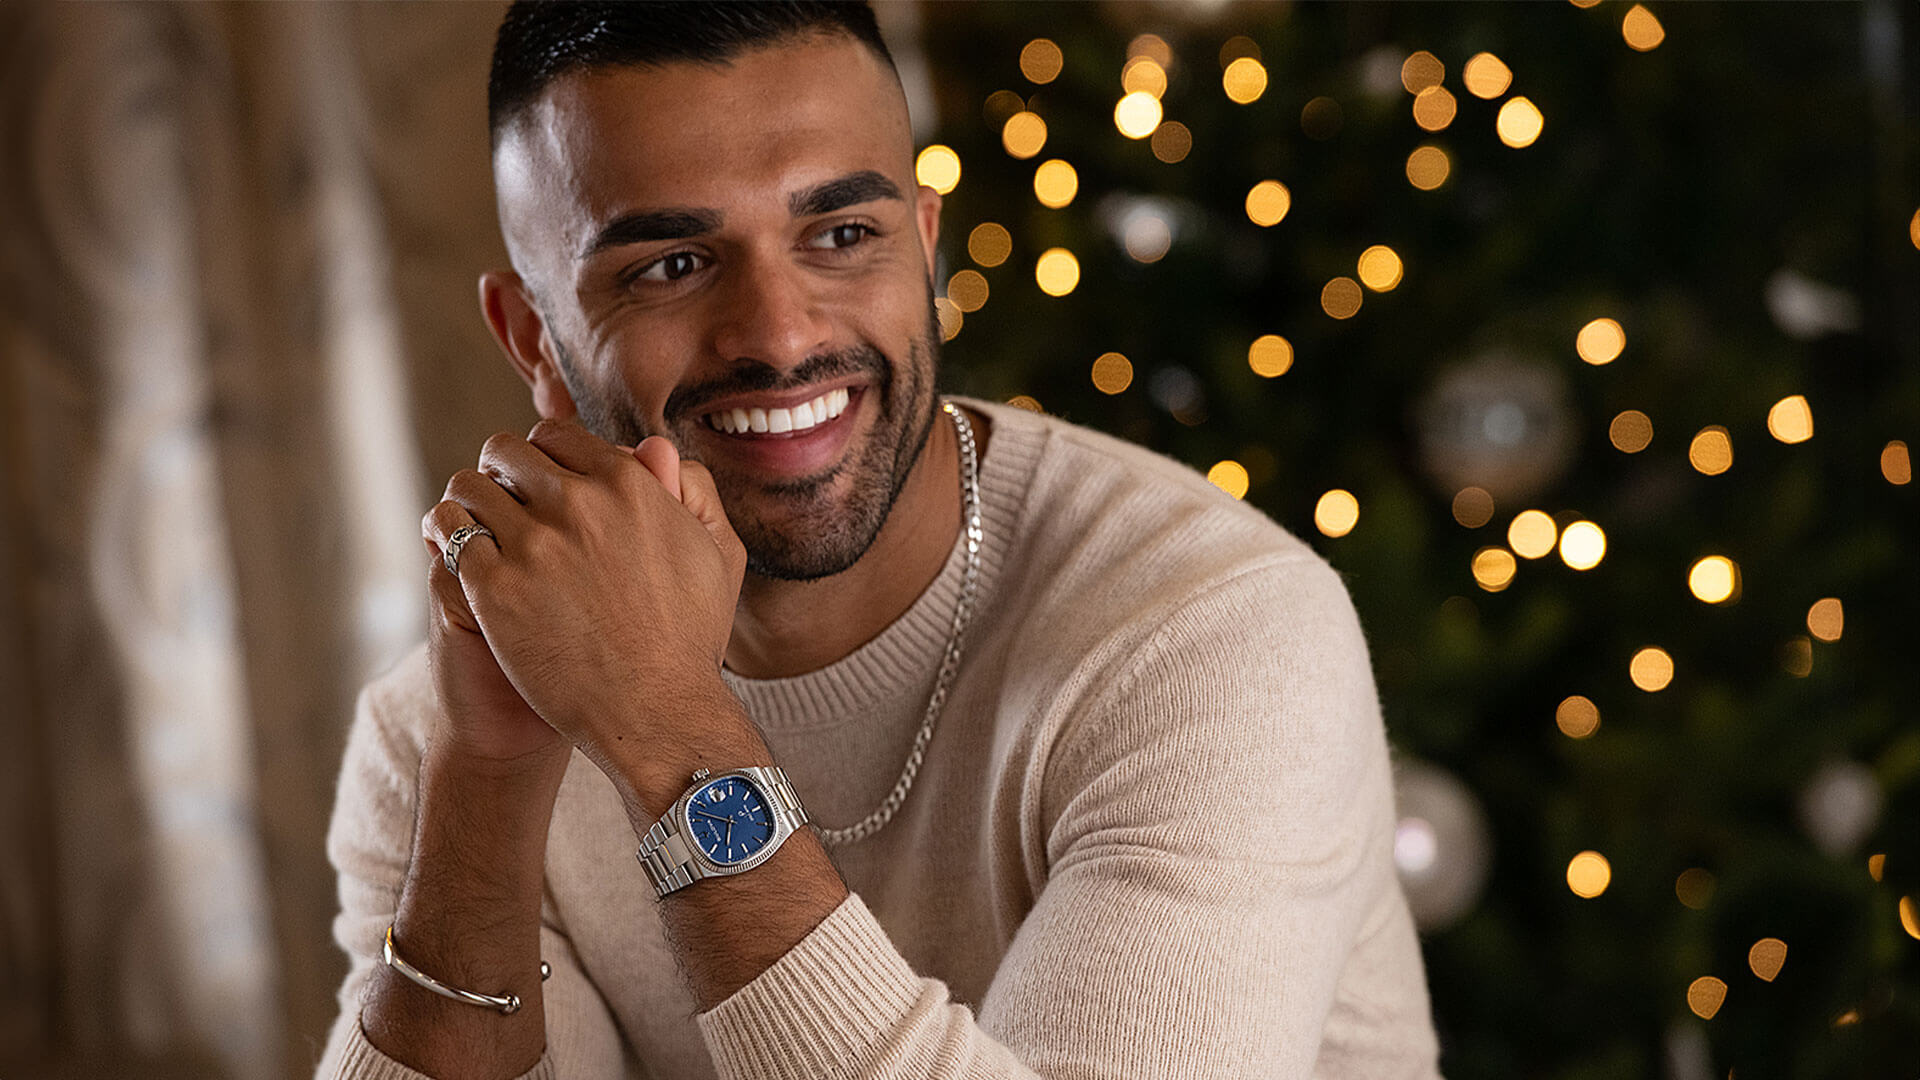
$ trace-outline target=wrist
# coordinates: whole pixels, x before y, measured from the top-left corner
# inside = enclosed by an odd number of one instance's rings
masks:
[[[644,833],[686,791],[696,770],[706,769],[716,773],[747,766],[774,764],[773,758],[742,705],[716,677],[713,687],[678,697],[664,706],[649,709],[643,737],[630,735],[613,743],[599,763],[621,795],[628,819],[638,833]]]

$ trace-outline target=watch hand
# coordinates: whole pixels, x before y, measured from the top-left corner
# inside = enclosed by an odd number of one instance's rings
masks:
[[[721,817],[707,813],[694,808],[691,812],[696,815],[718,822],[731,822],[730,818]]]

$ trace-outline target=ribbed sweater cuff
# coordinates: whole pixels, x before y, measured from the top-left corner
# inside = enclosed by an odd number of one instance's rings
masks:
[[[852,893],[825,920],[761,975],[697,1020],[719,1076],[725,1080],[748,1077],[784,1080],[844,1073],[851,1062],[862,1060],[903,1021],[922,992],[922,984],[858,895]]]
[[[355,1080],[433,1080],[433,1078],[396,1061],[383,1053],[368,1040],[360,1024],[354,1022],[339,1058],[333,1077]],[[550,1046],[533,1068],[520,1076],[517,1080],[556,1080]]]

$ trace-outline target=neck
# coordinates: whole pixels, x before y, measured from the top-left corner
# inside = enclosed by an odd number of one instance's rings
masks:
[[[749,574],[744,583],[726,655],[727,667],[740,676],[760,679],[789,677],[818,670],[848,655],[878,635],[907,611],[940,573],[963,524],[958,440],[950,419],[943,412],[936,417],[930,436],[873,545],[850,569],[830,577],[806,582],[782,581]],[[979,457],[984,461],[987,432],[985,419],[970,410]]]

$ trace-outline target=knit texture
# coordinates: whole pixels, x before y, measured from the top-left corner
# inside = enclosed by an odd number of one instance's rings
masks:
[[[634,852],[637,841],[609,781],[577,753],[563,783],[549,836],[543,949],[555,972],[545,991],[548,1050],[530,1078],[1233,1077],[1424,1078],[1438,1075],[1419,945],[1391,864],[1393,812],[1387,749],[1364,640],[1339,577],[1301,542],[1184,466],[1104,435],[1018,409],[968,400],[991,424],[980,484],[986,541],[966,651],[913,793],[884,831],[831,854],[853,894],[781,960],[716,1008],[696,1016]],[[818,824],[844,826],[876,806],[896,780],[935,681],[965,561],[960,544],[918,602],[876,638],[824,670],[776,681],[728,678]],[[319,1076],[414,1078],[365,1042],[359,1003],[410,859],[415,783],[433,700],[422,650],[368,688],[353,724],[329,844],[342,892],[335,934],[354,962]]]

